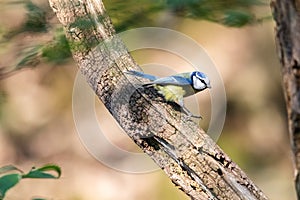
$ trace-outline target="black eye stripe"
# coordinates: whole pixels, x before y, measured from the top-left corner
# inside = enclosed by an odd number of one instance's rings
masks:
[[[199,77],[195,75],[192,76],[195,77],[203,83],[206,84],[204,79],[201,77]]]

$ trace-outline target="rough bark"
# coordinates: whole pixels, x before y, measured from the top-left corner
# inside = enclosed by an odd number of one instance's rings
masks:
[[[115,34],[114,29],[101,1],[91,0],[49,0],[51,6],[57,15],[60,22],[64,25],[67,37],[69,40],[73,55],[81,71],[96,94],[124,130],[144,152],[148,154],[165,172],[177,186],[193,199],[222,199],[226,200],[245,199],[267,199],[263,193],[229,157],[186,115],[181,113],[178,105],[166,103],[162,97],[152,88],[146,90],[135,87],[140,82],[136,79],[129,79],[122,73],[129,69],[139,69],[122,42]]]
[[[283,84],[286,102],[287,111],[288,115],[288,123],[290,136],[291,146],[293,152],[295,164],[295,181],[298,199],[300,199],[300,182],[299,178],[300,162],[300,0],[276,0],[271,2],[271,6],[273,10],[273,16],[276,22],[276,29],[275,27],[278,54],[282,65]]]

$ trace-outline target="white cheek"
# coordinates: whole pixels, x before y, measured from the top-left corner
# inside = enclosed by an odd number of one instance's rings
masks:
[[[204,83],[203,83],[199,80],[195,78],[193,78],[193,84],[195,89],[200,90],[205,88],[206,87]]]

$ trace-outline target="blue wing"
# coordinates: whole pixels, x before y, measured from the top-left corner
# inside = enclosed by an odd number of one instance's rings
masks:
[[[172,76],[164,77],[160,78],[156,76],[148,74],[145,74],[145,73],[132,70],[129,70],[123,73],[147,79],[151,81],[153,81],[152,82],[144,84],[144,86],[148,86],[156,84],[159,85],[172,85],[183,86],[187,86],[192,84],[190,80],[191,79],[185,78],[186,77],[176,75]]]
[[[155,81],[156,80],[160,78],[158,77],[153,75],[142,73],[144,72],[140,72],[132,70],[129,70],[125,72],[124,73],[135,76],[147,79],[151,81]]]
[[[144,84],[145,86],[150,85],[156,84],[159,85],[170,85],[185,86],[190,85],[192,84],[189,79],[186,78],[181,76],[171,76],[167,77],[159,78],[155,80],[150,83]]]

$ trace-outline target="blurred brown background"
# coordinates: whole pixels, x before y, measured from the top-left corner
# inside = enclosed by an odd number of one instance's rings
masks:
[[[24,180],[14,188],[7,193],[7,199],[29,199],[36,196],[52,199],[80,200],[87,199],[111,200],[120,199],[128,200],[139,199],[151,200],[158,199],[188,199],[177,189],[173,185],[162,171],[143,174],[134,174],[119,172],[109,168],[99,162],[89,154],[82,144],[76,132],[72,114],[72,89],[77,70],[76,64],[71,59],[62,65],[42,64],[35,68],[24,70],[0,82],[0,166],[13,164],[27,172],[33,166],[41,166],[47,163],[54,163],[62,167],[63,173],[59,180]],[[223,131],[218,143],[223,149],[271,199],[276,200],[288,199],[296,199],[293,184],[293,168],[286,121],[286,115],[281,83],[280,69],[274,43],[274,24],[272,20],[266,21],[260,24],[239,28],[229,28],[210,22],[189,19],[169,18],[177,25],[169,25],[168,27],[181,32],[192,38],[205,48],[208,54],[214,61],[225,83],[227,99],[227,116]],[[29,34],[20,34],[10,43],[3,45],[0,49],[0,66],[8,66],[15,62],[16,58],[24,47],[32,42],[36,42],[36,38]],[[97,101],[96,106],[99,121],[106,121],[111,134],[117,134],[112,140],[114,144],[133,151],[137,151],[135,146],[120,130],[107,112],[101,103]],[[10,28],[16,27],[22,22],[25,12],[22,6],[13,5],[0,8],[0,21],[1,27]],[[166,58],[158,51],[149,51],[145,50],[132,53],[139,63],[145,63],[152,59],[162,64]],[[38,40],[44,40],[51,38],[51,34],[41,34]],[[175,59],[173,64],[175,72],[181,63]],[[198,98],[208,98],[207,92],[196,97]]]

